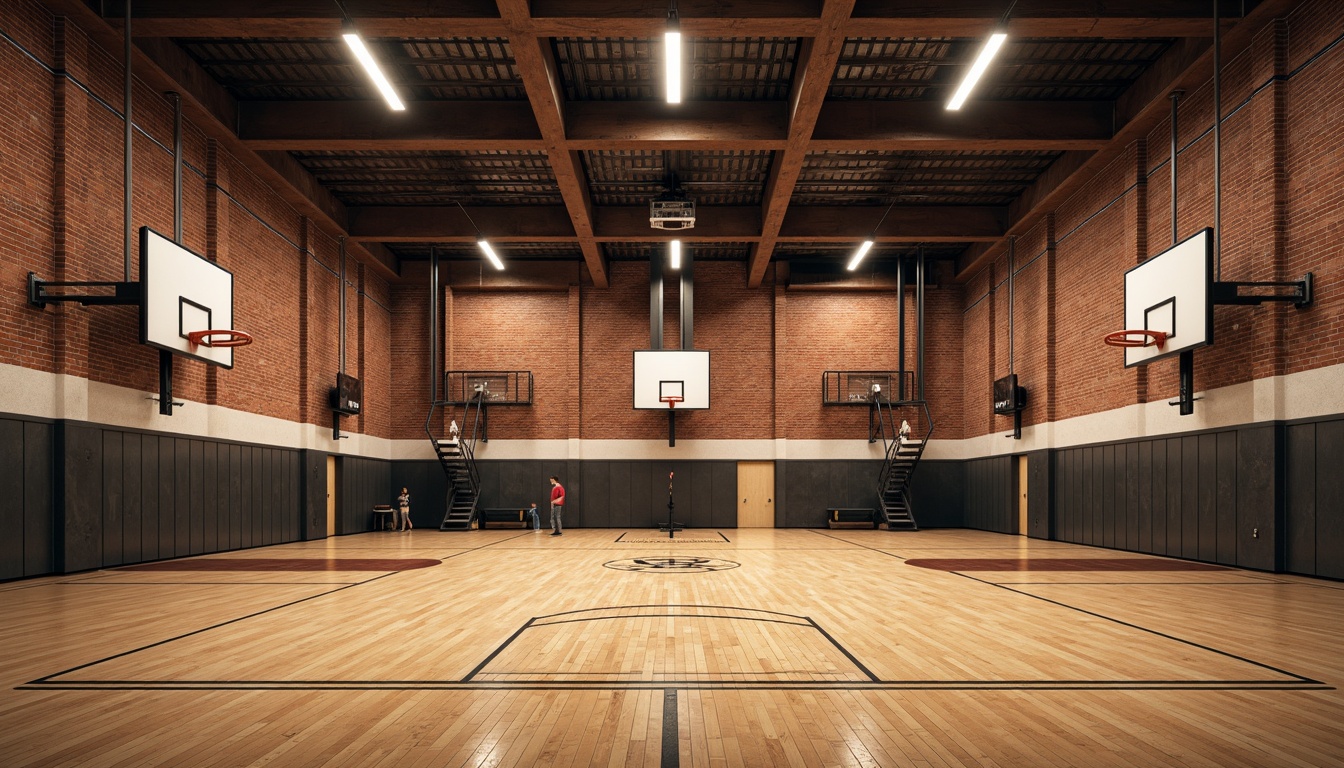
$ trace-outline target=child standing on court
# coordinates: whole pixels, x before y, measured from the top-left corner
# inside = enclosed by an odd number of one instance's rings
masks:
[[[399,518],[397,530],[402,531],[410,531],[413,527],[409,516],[410,500],[410,495],[407,488],[403,487],[400,494],[397,499],[399,510]]]

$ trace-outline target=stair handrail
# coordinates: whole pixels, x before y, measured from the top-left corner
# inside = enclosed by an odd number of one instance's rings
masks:
[[[918,405],[922,408],[927,429],[920,443],[918,451],[915,456],[906,481],[902,486],[903,493],[918,463],[934,429],[931,413],[926,399],[918,401],[903,401],[901,405]],[[880,499],[890,479],[902,442],[897,434],[889,445],[884,441],[886,449],[886,454],[878,485],[878,494]],[[894,424],[894,406],[892,419]]]

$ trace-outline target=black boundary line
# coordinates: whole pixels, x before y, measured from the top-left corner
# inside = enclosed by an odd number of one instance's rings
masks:
[[[517,638],[537,621],[539,617],[533,617],[526,622],[503,642],[474,668],[463,677],[460,682],[468,683],[511,644]]]
[[[824,629],[808,616],[807,620],[815,629],[843,654],[866,676],[873,682],[882,682],[846,648],[837,641]]]
[[[709,614],[667,614],[628,614],[609,616],[567,619],[543,623],[534,623],[535,619],[529,622],[529,626],[558,626],[563,624],[593,622],[607,620],[616,620],[628,618],[702,618],[732,620],[749,621],[764,623],[774,623],[802,627],[816,627],[815,623],[795,622],[776,619],[728,616]]]
[[[13,690],[141,691],[193,690],[197,691],[264,690],[287,691],[442,690],[485,691],[614,690],[665,690],[670,686],[683,690],[733,691],[737,690],[784,691],[804,690],[857,692],[876,691],[1152,691],[1335,691],[1337,687],[1324,683],[1289,683],[1273,681],[1193,681],[1178,683],[1119,681],[1112,683],[1082,681],[1075,683],[1056,681],[1029,682],[1025,684],[969,681],[959,682],[895,682],[865,683],[861,681],[827,683],[812,681],[792,683],[782,681],[755,683],[750,682],[662,681],[601,682],[573,681],[513,683],[465,683],[448,681],[388,682],[275,683],[271,682],[242,683],[234,681],[217,684],[190,681],[157,683],[105,681],[80,683],[25,684],[17,686]]]
[[[687,618],[714,618],[786,624],[793,626],[811,626],[816,629],[856,666],[861,672],[874,681],[879,680],[847,650],[836,641],[809,617],[765,610],[728,606],[706,606],[680,604],[667,606],[653,605],[612,606],[563,612],[537,617],[533,617],[507,638],[459,682],[469,683],[479,674],[526,630],[534,626],[551,626],[562,624],[637,617],[666,618],[676,617]],[[711,608],[762,613],[799,619],[804,623],[754,617],[720,616],[716,615],[663,613],[657,614],[632,614],[613,616],[599,616],[569,619],[540,623],[544,620],[588,612],[629,609],[630,608]]]
[[[531,621],[591,612],[615,610],[623,610],[635,608],[675,608],[718,609],[761,613],[798,619],[804,621],[809,621],[807,616],[791,614],[783,612],[736,606],[689,604],[637,604],[633,605],[605,606],[593,608],[579,609],[534,617]]]
[[[677,708],[678,698],[677,688],[664,689],[661,741],[661,755],[660,768],[679,768],[679,741]]]
[[[52,678],[58,677],[170,643],[259,616],[333,594],[359,586],[365,585],[403,572],[393,571],[359,582],[343,586],[314,595],[271,607],[263,610],[162,640],[41,677],[29,683],[30,685],[45,684],[53,682]],[[497,541],[458,554],[467,554],[502,542]],[[318,583],[316,586],[327,586]]]
[[[1304,683],[1326,685],[1321,681],[1317,680],[1235,654],[1178,637],[1102,614],[1028,592],[1023,590],[1015,589],[1009,585],[997,584],[960,572],[954,574],[974,581],[1048,603],[1123,626],[1245,663],[1299,680]]]
[[[810,532],[821,536],[835,540],[848,545],[872,551],[901,560],[904,563],[908,558],[888,552],[884,550],[853,542],[825,533],[819,530],[809,529]]]
[[[1186,582],[1149,581],[1130,582],[997,582],[1002,586],[1045,586],[1058,585],[1081,586],[1129,586],[1133,587],[1152,586],[1276,586],[1291,584],[1291,582],[1276,582],[1256,579],[1242,582],[1200,582],[1196,581]]]
[[[722,531],[716,531],[720,537],[722,537],[725,542],[732,543],[730,539],[723,534]]]
[[[99,581],[75,584],[71,586],[141,586],[145,587],[164,586],[204,586],[209,585],[232,586],[259,586],[292,585],[326,586],[345,585],[352,586],[364,583],[366,581],[354,582],[206,582],[130,582]]]
[[[624,531],[613,543],[620,543],[625,536],[627,535],[628,531]]]

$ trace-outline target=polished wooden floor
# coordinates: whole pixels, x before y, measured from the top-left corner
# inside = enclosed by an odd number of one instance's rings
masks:
[[[852,765],[873,766],[1344,766],[1344,583],[1228,569],[1186,571],[1177,561],[971,531],[692,530],[671,541],[658,532],[609,530],[437,532],[380,532],[206,557],[200,570],[111,570],[0,585],[0,766],[619,766]],[[1098,568],[979,570],[975,561],[1091,559]],[[960,563],[964,571],[911,566],[910,558]],[[394,571],[389,561],[427,559],[440,563]]]

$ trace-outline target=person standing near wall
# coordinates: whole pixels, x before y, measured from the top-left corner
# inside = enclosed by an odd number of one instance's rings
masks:
[[[540,530],[540,524],[539,511],[535,502],[533,502],[527,512],[530,523],[533,530]]]
[[[399,515],[397,530],[408,531],[413,527],[410,520],[410,495],[407,487],[403,487],[397,501],[398,501]]]
[[[550,535],[555,536],[562,535],[562,515],[565,502],[565,490],[556,476],[550,476],[549,481],[552,486],[550,502],[550,520],[553,531]]]

